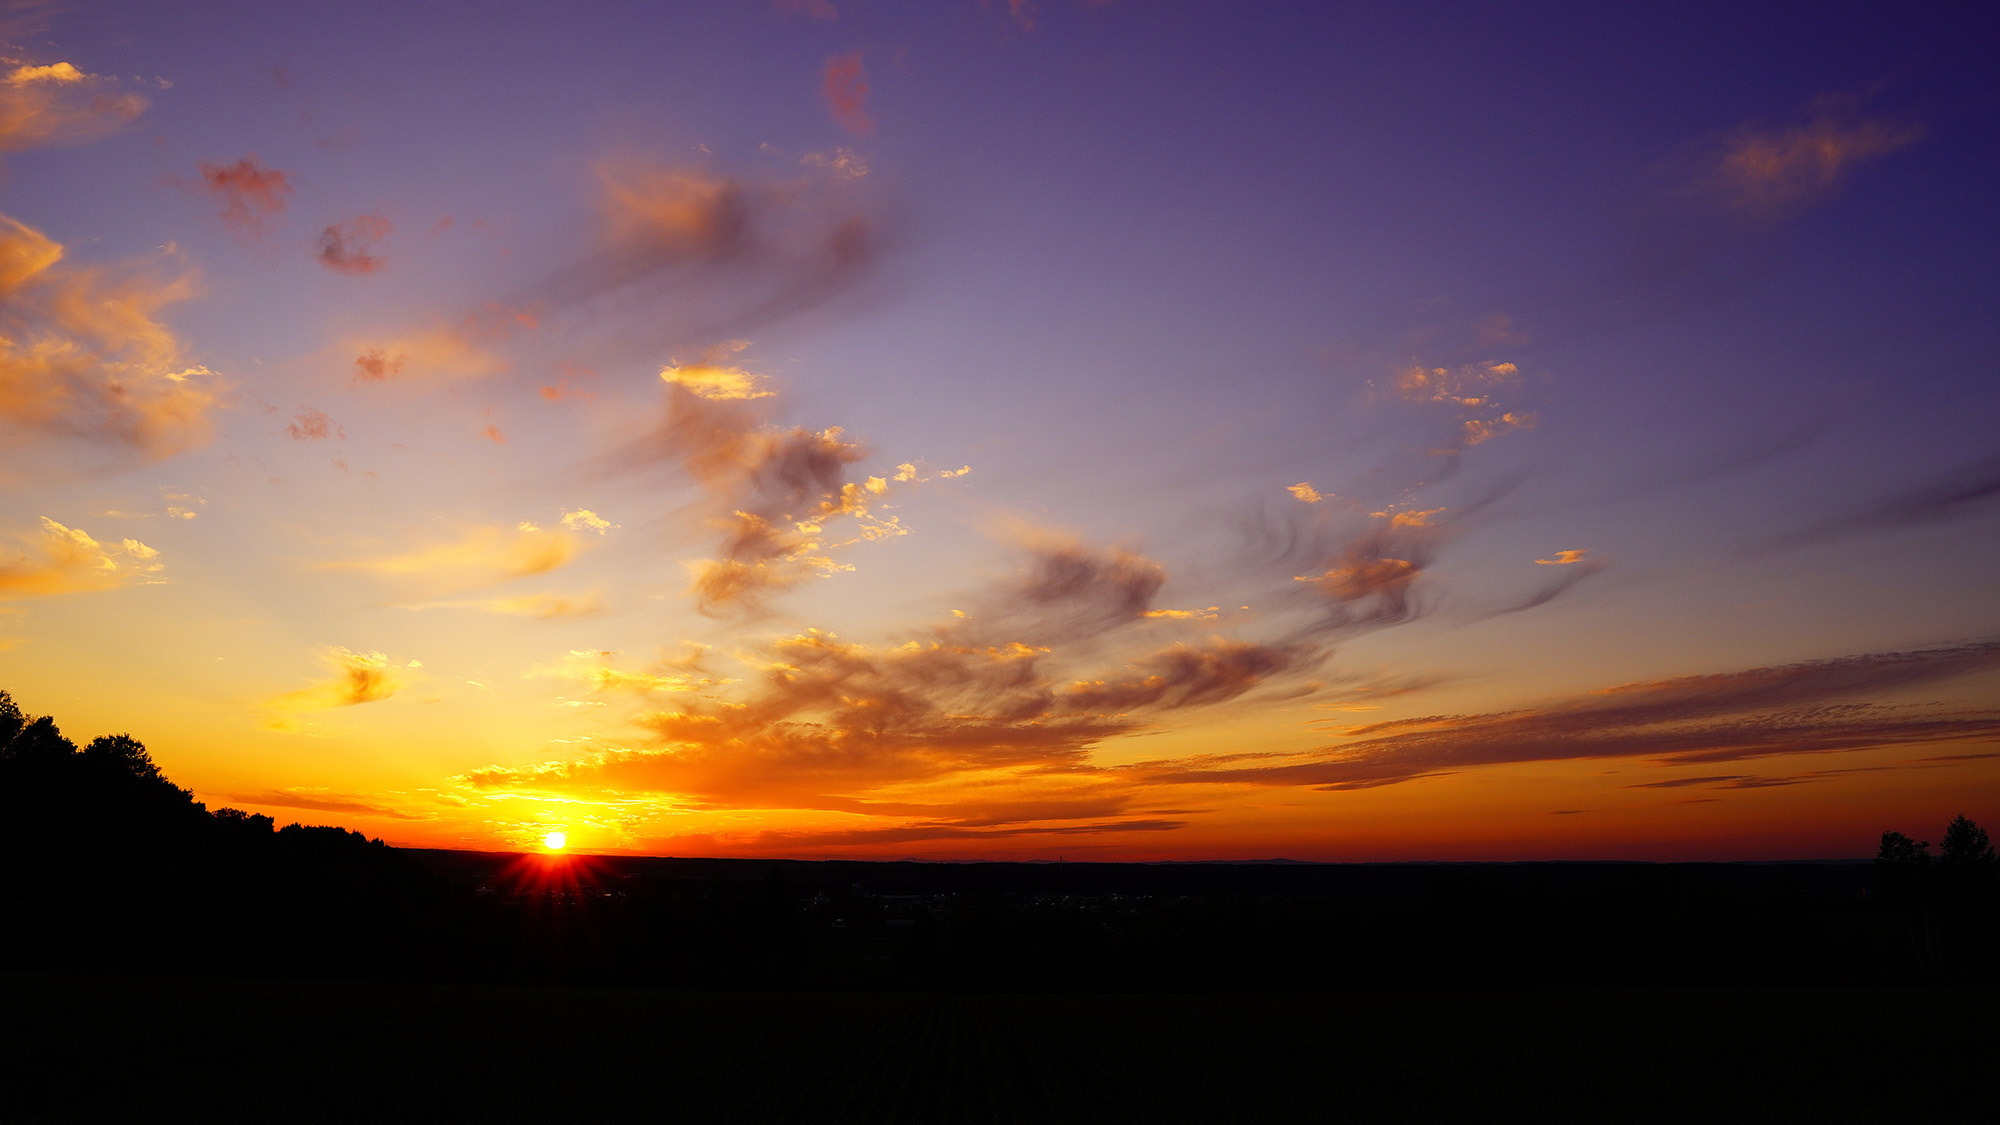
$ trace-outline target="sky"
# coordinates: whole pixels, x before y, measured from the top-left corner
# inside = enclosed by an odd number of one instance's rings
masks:
[[[817,858],[1208,860],[1780,859],[1868,855],[1885,829],[1931,840],[1954,814],[2000,821],[2000,159],[2000,44],[1971,5],[1715,5],[1206,3],[1175,0],[739,0],[733,3],[15,3],[0,8],[0,688],[77,739],[129,731],[200,801],[422,846],[514,850],[560,830],[580,852]]]

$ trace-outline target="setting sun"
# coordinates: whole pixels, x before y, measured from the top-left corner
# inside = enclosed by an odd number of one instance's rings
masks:
[[[545,849],[552,851],[562,850],[566,844],[566,833],[559,831],[554,831],[545,835],[542,842]]]

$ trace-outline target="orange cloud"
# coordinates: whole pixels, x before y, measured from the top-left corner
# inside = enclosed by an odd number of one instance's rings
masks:
[[[1570,565],[1582,562],[1589,553],[1588,549],[1567,549],[1556,552],[1556,557],[1552,559],[1538,559],[1534,561],[1539,565]]]
[[[1439,367],[1429,368],[1414,364],[1398,373],[1395,384],[1397,394],[1409,401],[1439,403],[1469,407],[1491,406],[1493,390],[1519,383],[1519,368],[1511,362],[1467,364],[1454,368]]]
[[[748,341],[735,340],[711,349],[697,362],[684,365],[670,365],[661,369],[660,376],[663,381],[683,388],[703,398],[718,400],[768,398],[776,393],[761,386],[761,377],[742,368],[726,364],[726,357],[748,348]]]
[[[594,397],[594,392],[576,389],[572,385],[572,381],[594,376],[594,370],[566,361],[558,366],[558,380],[553,384],[544,385],[539,388],[539,393],[544,400],[551,402],[559,402],[568,397],[576,397],[589,398]]]
[[[600,615],[604,609],[601,597],[594,593],[580,595],[540,594],[494,600],[479,607],[493,613],[533,617],[544,620],[588,618]]]
[[[1735,135],[1718,158],[1709,184],[1729,206],[1754,214],[1772,214],[1831,196],[1855,167],[1912,145],[1922,137],[1922,129],[1875,119],[1855,119],[1829,103],[1828,107],[1808,122],[1779,131],[1746,128]]]
[[[382,381],[399,374],[408,361],[407,356],[391,353],[381,348],[373,348],[359,353],[354,362],[357,380]]]
[[[1464,445],[1469,446],[1480,444],[1493,437],[1511,430],[1533,428],[1537,422],[1537,416],[1531,413],[1509,411],[1491,419],[1473,419],[1463,422]]]
[[[589,509],[577,509],[564,512],[561,518],[563,525],[573,531],[592,531],[601,535],[620,526],[608,521]]]
[[[699,653],[694,660],[660,662],[654,671],[635,672],[618,669],[611,664],[611,658],[618,654],[609,651],[571,650],[558,664],[536,667],[525,675],[531,677],[564,679],[585,685],[595,694],[623,692],[641,695],[686,693],[735,682],[696,674]]]
[[[655,794],[698,807],[832,810],[974,829],[1009,823],[1124,817],[1137,792],[1092,758],[1098,742],[1155,727],[1165,716],[1221,706],[1296,678],[1319,664],[1325,652],[1314,644],[1214,637],[1160,647],[1144,643],[1143,623],[1166,576],[1156,564],[1130,551],[1092,547],[1045,533],[1025,533],[1027,564],[976,598],[978,613],[959,612],[899,643],[862,644],[814,629],[742,647],[729,655],[748,672],[736,678],[717,675],[706,654],[636,672],[619,670],[606,652],[573,652],[561,664],[531,672],[587,684],[595,695],[630,693],[657,701],[632,719],[653,744],[541,765],[473,770],[461,783],[480,789],[588,797]],[[1142,645],[1119,656],[1107,648],[1122,634]]]
[[[0,128],[0,152],[82,144],[100,139],[123,128],[144,112],[147,102],[138,96],[118,93],[116,79],[84,73],[67,61],[35,66],[14,59],[0,59]]]
[[[401,664],[378,652],[357,652],[336,646],[321,650],[321,658],[332,673],[328,678],[311,686],[271,698],[263,705],[269,714],[266,725],[274,729],[297,729],[295,723],[284,716],[290,713],[326,710],[385,700],[396,694],[404,685],[404,673],[421,667],[421,662],[413,660]]]
[[[1413,363],[1397,372],[1393,385],[1395,394],[1406,401],[1445,408],[1459,417],[1455,434],[1445,446],[1431,452],[1452,456],[1510,430],[1533,428],[1537,420],[1534,414],[1505,407],[1500,400],[1503,393],[1521,384],[1520,368],[1512,362],[1484,361],[1454,366],[1429,366]],[[1492,318],[1479,329],[1481,340],[1492,335],[1513,338],[1512,324],[1501,317]],[[1501,324],[1496,328],[1491,322],[1497,319]]]
[[[753,608],[774,594],[814,578],[852,568],[829,553],[858,542],[905,534],[908,530],[892,515],[881,514],[875,506],[890,486],[880,478],[849,480],[850,467],[868,456],[864,446],[846,439],[839,426],[816,431],[800,427],[786,429],[767,424],[769,393],[758,389],[747,371],[709,367],[700,369],[670,368],[662,376],[670,384],[668,420],[655,434],[631,446],[613,459],[624,468],[663,462],[677,463],[707,492],[717,512],[709,522],[723,534],[718,557],[691,563],[696,608],[705,613]]]
[[[0,432],[17,451],[32,437],[81,438],[122,444],[150,458],[164,457],[207,440],[210,412],[219,406],[218,382],[207,368],[184,362],[182,342],[154,318],[158,309],[192,295],[195,281],[186,274],[162,280],[129,271],[122,277],[100,268],[63,267],[64,247],[14,219],[0,215]]]
[[[495,526],[468,527],[452,539],[373,558],[330,561],[318,564],[321,569],[353,571],[397,579],[410,579],[432,587],[467,589],[503,583],[514,579],[548,573],[568,563],[579,547],[574,534],[546,531],[528,522],[511,529]]]
[[[252,154],[227,165],[199,164],[205,190],[223,204],[222,220],[241,237],[255,239],[263,235],[266,221],[284,211],[293,188],[286,173],[263,165]]]
[[[1195,610],[1163,609],[1148,610],[1142,616],[1153,618],[1204,621],[1215,620],[1219,615],[1220,606],[1211,606],[1204,609]]]
[[[1105,677],[1064,683],[1050,666],[1045,645],[969,645],[945,632],[893,646],[873,648],[810,629],[742,656],[761,671],[740,693],[722,691],[734,681],[690,681],[678,675],[628,680],[597,663],[603,654],[575,653],[561,674],[584,681],[605,675],[596,690],[669,694],[673,708],[643,714],[635,721],[659,740],[659,749],[614,751],[566,763],[475,771],[461,780],[475,788],[669,793],[715,807],[819,808],[901,817],[939,810],[895,795],[898,788],[947,780],[994,792],[993,799],[961,798],[955,821],[963,827],[1014,819],[1067,819],[1121,812],[1126,795],[1098,793],[1083,807],[1069,798],[1081,787],[1097,787],[1088,749],[1103,738],[1141,728],[1159,713],[1226,703],[1312,661],[1313,650],[1219,640],[1158,650]]]
[[[23,545],[22,552],[9,561],[0,561],[0,600],[114,589],[126,585],[159,581],[154,576],[162,569],[156,550],[134,539],[124,539],[115,543],[101,543],[84,532],[42,516],[40,531],[16,537]]]
[[[439,326],[384,341],[355,343],[354,378],[357,382],[383,382],[406,375],[466,378],[482,376],[502,370],[505,366],[500,358],[475,342],[474,334],[461,327]]]
[[[1370,513],[1375,518],[1388,520],[1391,528],[1421,528],[1434,526],[1436,517],[1447,509],[1440,507],[1438,508],[1418,510],[1413,509],[1398,511],[1385,510]]]
[[[599,616],[605,611],[601,596],[594,592],[580,595],[538,594],[484,600],[431,602],[407,606],[415,611],[442,608],[465,609],[500,615],[530,617],[543,620],[581,619]]]
[[[822,94],[836,123],[857,136],[867,136],[873,132],[876,123],[867,112],[866,100],[869,89],[859,50],[827,59],[822,76]]]
[[[1315,577],[1299,577],[1296,581],[1307,582],[1343,601],[1352,601],[1374,596],[1381,596],[1400,604],[1407,601],[1407,588],[1421,570],[1415,563],[1399,558],[1370,558],[1358,553],[1349,557],[1346,565],[1328,570],[1325,574]]]
[[[389,235],[393,228],[386,218],[375,215],[362,215],[343,223],[326,226],[320,237],[317,257],[321,264],[336,272],[351,275],[367,275],[386,268],[386,260],[373,252],[374,244]]]

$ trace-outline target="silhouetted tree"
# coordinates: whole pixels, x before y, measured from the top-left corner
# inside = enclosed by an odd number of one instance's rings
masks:
[[[163,777],[143,744],[123,733],[116,735],[100,736],[87,745],[82,752],[88,761],[119,767],[134,777],[150,781],[164,781]]]
[[[1987,832],[1961,814],[1954,819],[1948,827],[1940,845],[1940,863],[1956,867],[1992,869],[1996,863],[1996,853]]]
[[[272,836],[274,821],[270,816],[249,813],[232,807],[214,809],[211,815],[221,833],[228,838],[247,838],[254,839]]]
[[[1901,915],[1919,973],[1928,974],[1938,969],[1942,955],[1942,933],[1932,901],[1930,842],[1918,842],[1899,832],[1887,831],[1882,835],[1876,859],[1877,889],[1883,901]]]
[[[8,692],[0,689],[0,757],[4,757],[7,747],[26,724],[27,720]]]
[[[44,716],[28,721],[6,746],[4,753],[6,760],[27,765],[43,765],[64,761],[76,753],[76,746],[61,734],[51,717]]]
[[[1930,859],[1929,842],[1917,842],[1900,832],[1888,831],[1882,835],[1875,863],[1879,866],[1897,866],[1904,867],[1926,864]]]

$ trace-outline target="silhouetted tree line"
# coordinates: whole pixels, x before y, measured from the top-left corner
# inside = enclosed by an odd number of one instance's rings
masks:
[[[15,841],[0,853],[0,956],[12,970],[187,972],[718,988],[1121,990],[1806,985],[1992,982],[1996,859],[1985,832],[1960,816],[1933,856],[1929,844],[1886,833],[1876,864],[1474,864],[1455,865],[952,864],[517,856],[397,849],[337,827],[275,826],[270,817],[204,806],[163,776],[141,743],[125,734],[98,738],[78,750],[47,717],[27,717],[0,691],[0,812]]]
[[[26,716],[5,691],[0,691],[0,816],[11,841],[0,853],[0,949],[14,968],[347,973],[393,971],[409,960],[417,921],[443,896],[443,885],[406,854],[346,829],[293,824],[277,829],[270,817],[228,808],[211,811],[163,775],[142,743],[126,734],[98,737],[79,750],[48,716]]]
[[[1961,814],[1946,827],[1937,856],[1932,857],[1930,841],[1917,841],[1895,830],[1883,833],[1875,862],[1879,892],[1885,905],[1898,916],[1907,935],[1909,952],[1917,971],[1922,975],[1957,977],[1991,972],[1996,934],[1996,871],[2000,871],[2000,860],[1986,831]]]

